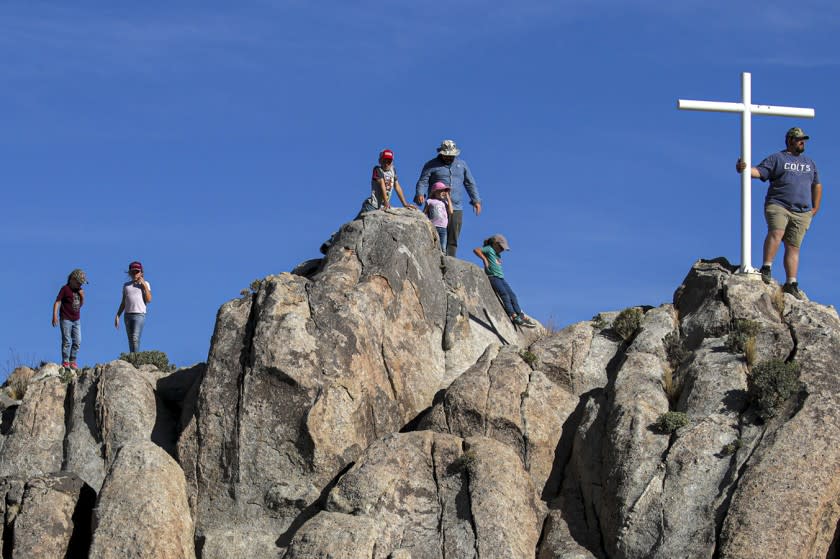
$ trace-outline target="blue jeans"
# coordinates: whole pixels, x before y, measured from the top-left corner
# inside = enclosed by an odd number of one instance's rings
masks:
[[[522,313],[521,309],[519,306],[517,298],[510,286],[504,279],[494,276],[488,276],[492,287],[500,298],[506,312],[512,317]]]
[[[125,317],[124,322],[129,344],[129,351],[132,353],[139,352],[141,336],[144,325],[146,315],[143,313],[125,313]]]
[[[62,362],[76,362],[78,350],[81,342],[81,335],[80,320],[73,321],[64,319],[60,319],[60,326],[62,342],[61,348],[62,358]]]
[[[447,228],[441,227],[435,227],[438,233],[440,240],[441,249],[444,254],[446,253],[447,239]]]

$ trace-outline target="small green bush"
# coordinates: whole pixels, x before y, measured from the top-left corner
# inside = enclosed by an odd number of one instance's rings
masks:
[[[174,370],[175,366],[169,363],[167,355],[161,351],[152,350],[133,353],[122,353],[118,358],[131,364],[136,367],[146,364],[154,365],[159,371],[167,371]]]
[[[660,433],[672,433],[678,429],[687,425],[691,422],[688,417],[684,412],[667,412],[659,416],[654,426]]]
[[[740,438],[739,438],[723,446],[721,453],[724,456],[730,456],[736,453],[742,446],[742,442]]]
[[[522,359],[532,368],[536,366],[538,359],[537,355],[532,352],[528,350],[522,350],[519,354]]]
[[[625,341],[629,341],[640,327],[643,315],[642,310],[636,307],[632,307],[623,310],[619,313],[613,322],[612,327],[615,332]]]
[[[61,381],[65,384],[69,384],[73,380],[74,376],[73,370],[69,368],[62,368],[59,377]]]
[[[725,346],[727,350],[733,353],[745,353],[746,348],[750,339],[754,340],[760,329],[760,325],[756,322],[749,320],[741,319],[737,319],[732,326],[730,331],[725,341]]]
[[[760,363],[755,366],[748,377],[748,394],[750,403],[754,405],[760,417],[765,420],[774,417],[787,399],[793,394],[799,391],[801,386],[799,379],[800,368],[798,363],[792,361],[788,362],[778,359],[771,359]]]

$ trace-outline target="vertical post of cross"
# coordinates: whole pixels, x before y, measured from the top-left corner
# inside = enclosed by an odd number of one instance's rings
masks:
[[[742,76],[742,99],[743,109],[741,113],[742,126],[741,143],[741,158],[746,164],[745,171],[741,173],[741,194],[742,210],[741,215],[741,265],[740,270],[743,274],[755,271],[751,266],[751,176],[750,171],[752,166],[751,155],[751,74],[743,71]]]
[[[741,158],[747,166],[741,176],[741,194],[742,208],[741,231],[741,258],[740,273],[746,273],[756,272],[751,265],[751,178],[750,171],[752,167],[751,148],[751,119],[753,114],[810,118],[814,118],[816,111],[812,108],[806,108],[760,105],[753,105],[751,99],[751,73],[743,72],[742,77],[742,103],[684,100],[678,100],[678,109],[714,112],[732,112],[741,114]]]

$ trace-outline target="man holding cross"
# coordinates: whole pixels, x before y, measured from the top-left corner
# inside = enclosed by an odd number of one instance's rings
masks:
[[[797,275],[801,243],[813,217],[819,210],[822,194],[822,187],[814,161],[803,154],[805,150],[805,143],[809,138],[800,127],[795,127],[788,130],[785,137],[786,149],[768,156],[756,167],[751,167],[750,176],[770,183],[765,199],[765,216],[768,226],[768,232],[764,242],[761,276],[765,283],[771,283],[771,266],[781,243],[785,243],[784,265],[787,278],[782,290],[800,299],[805,298],[798,287]],[[735,168],[739,174],[746,169],[746,164],[739,158]]]

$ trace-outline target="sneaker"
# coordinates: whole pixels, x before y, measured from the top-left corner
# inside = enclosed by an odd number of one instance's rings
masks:
[[[523,325],[527,327],[535,327],[536,323],[525,315],[524,313],[520,313],[519,317],[522,322]]]
[[[521,327],[532,328],[536,326],[531,320],[527,318],[522,314],[515,316],[511,319],[514,324]]]
[[[760,269],[761,278],[765,284],[770,284],[772,280],[771,267],[767,265],[763,265]]]
[[[783,287],[783,292],[790,294],[799,300],[804,300],[804,294],[799,290],[798,286],[798,282],[793,282],[791,283],[785,283]]]
[[[64,361],[61,366],[64,368],[70,368],[70,363],[66,361]]]
[[[69,364],[69,368],[73,370],[77,370],[78,369],[78,365],[76,361],[71,361]]]

